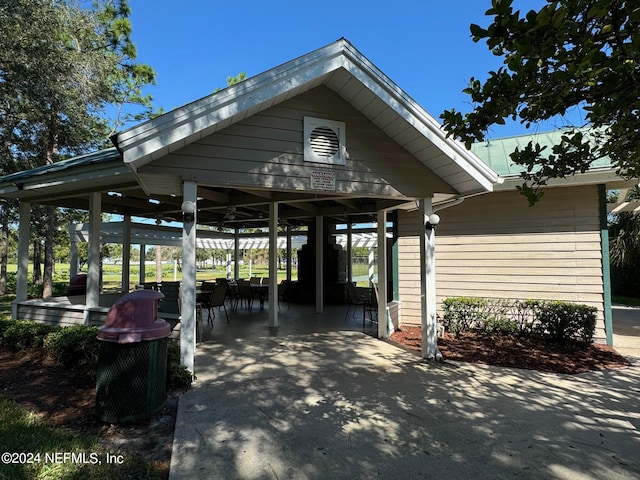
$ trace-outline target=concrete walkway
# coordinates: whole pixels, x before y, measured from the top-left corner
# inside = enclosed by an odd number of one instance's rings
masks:
[[[620,354],[624,355],[633,360],[640,363],[640,308],[620,305],[614,305],[612,309],[613,315],[613,346]]]
[[[223,343],[201,344],[196,355],[197,380],[192,389],[180,398],[171,465],[170,479],[416,479],[435,478],[514,479],[621,479],[640,478],[640,364],[624,369],[568,376],[505,368],[459,364],[429,364],[407,351],[357,331],[268,336],[228,339]]]

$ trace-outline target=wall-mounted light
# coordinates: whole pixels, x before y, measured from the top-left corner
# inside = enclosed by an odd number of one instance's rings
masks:
[[[184,201],[181,206],[181,209],[183,213],[183,223],[190,223],[194,222],[195,218],[195,214],[196,206],[194,202],[190,201]]]
[[[430,231],[435,229],[435,227],[439,224],[440,220],[440,216],[434,213],[429,216],[427,221],[425,225],[425,229]]]

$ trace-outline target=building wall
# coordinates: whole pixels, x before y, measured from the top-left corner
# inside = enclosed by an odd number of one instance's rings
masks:
[[[541,201],[530,208],[523,196],[513,191],[492,193],[468,199],[458,205],[438,212],[441,218],[436,234],[436,282],[438,305],[447,297],[460,296],[472,296],[498,298],[559,300],[588,304],[598,308],[597,339],[604,339],[603,286],[599,218],[598,190],[596,185],[547,189]],[[420,324],[419,272],[419,239],[417,233],[421,227],[416,211],[399,213],[399,292],[402,303],[402,322],[412,324]]]

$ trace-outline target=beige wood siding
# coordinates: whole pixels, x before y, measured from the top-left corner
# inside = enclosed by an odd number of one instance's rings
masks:
[[[461,204],[438,212],[441,218],[436,235],[436,281],[438,304],[447,297],[460,296],[475,296],[501,298],[561,300],[592,305],[598,308],[598,324],[596,337],[604,339],[602,265],[599,222],[598,192],[596,186],[547,189],[542,200],[533,207],[528,207],[524,198],[518,192],[498,192],[467,199]],[[420,323],[419,282],[419,245],[417,212],[400,214],[399,245],[400,298],[402,302],[403,323]]]
[[[453,192],[452,188],[429,170],[334,92],[326,87],[319,87],[241,121],[203,139],[181,148],[140,168],[141,175],[160,174],[194,180],[203,185],[260,187],[287,190],[310,190],[310,171],[329,170],[335,173],[337,193],[367,196],[396,196],[422,197],[433,192]],[[303,116],[309,116],[344,122],[346,127],[347,166],[333,166],[303,161]]]

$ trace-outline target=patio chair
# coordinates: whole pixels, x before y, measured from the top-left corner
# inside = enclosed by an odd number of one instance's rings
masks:
[[[277,292],[278,308],[280,308],[280,300],[284,301],[287,305],[287,308],[290,308],[287,299],[286,294],[287,290],[288,282],[287,280],[282,280],[278,286]]]
[[[227,286],[216,286],[216,288],[205,297],[200,297],[202,300],[197,303],[197,308],[199,313],[199,317],[202,318],[202,310],[207,309],[209,313],[207,320],[209,324],[213,325],[213,320],[215,317],[214,307],[224,308],[227,321],[229,323],[228,315],[225,302]],[[200,296],[208,294],[200,294]]]
[[[252,307],[253,301],[253,292],[250,283],[246,282],[238,282],[237,291],[237,295],[234,309],[238,310],[237,309],[238,305],[244,303],[247,308],[250,312]]]
[[[377,285],[373,284],[370,297],[365,299],[364,309],[365,315],[363,315],[363,327],[365,327],[366,313],[369,313],[370,324],[377,323],[378,319],[378,302],[379,302]]]
[[[353,306],[352,318],[354,318],[356,309],[359,305],[364,307],[366,300],[366,296],[362,294],[358,293],[354,283],[348,281],[346,285],[347,295],[347,302],[348,308],[345,315],[346,320],[349,312]]]

